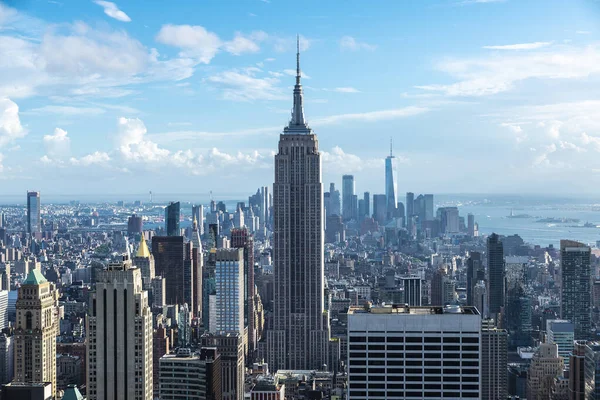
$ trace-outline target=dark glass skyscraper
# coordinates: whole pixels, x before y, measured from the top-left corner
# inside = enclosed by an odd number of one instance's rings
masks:
[[[165,227],[167,236],[180,236],[180,202],[171,202],[165,209]]]
[[[179,304],[188,303],[190,310],[194,313],[198,312],[197,305],[194,304],[194,298],[198,298],[201,294],[193,292],[202,290],[194,284],[198,281],[198,275],[200,272],[195,264],[192,250],[194,245],[191,242],[185,243],[183,236],[175,236],[171,237],[159,236],[152,237],[152,251],[155,261],[155,272],[156,276],[163,276],[166,280],[166,300],[167,304]]]
[[[27,192],[27,230],[29,234],[41,232],[40,197],[40,192],[33,191],[31,192]]]
[[[561,250],[562,286],[561,295],[561,310],[562,318],[571,321],[575,326],[574,332],[576,340],[586,340],[590,338],[591,326],[591,248],[582,243],[568,240],[561,240],[560,246]]]
[[[467,261],[467,305],[472,306],[474,305],[474,288],[476,284],[480,281],[485,279],[485,272],[483,266],[481,257],[481,253],[477,252],[471,252]],[[484,310],[480,310],[480,312],[483,316]]]
[[[505,271],[503,245],[497,234],[493,233],[487,238],[487,260],[488,266],[489,298],[489,310],[490,314],[495,314],[499,313],[504,305],[504,279]]]
[[[318,148],[317,136],[307,124],[304,117],[300,67],[298,53],[296,84],[294,88],[294,103],[291,121],[280,136],[278,152],[275,156],[275,178],[273,188],[274,236],[273,240],[274,258],[274,307],[273,330],[268,332],[267,355],[269,367],[275,371],[279,369],[322,369],[328,362],[329,338],[329,325],[328,314],[324,312],[324,255],[323,220],[323,191],[321,179],[321,155]]]
[[[355,193],[355,183],[353,175],[343,175],[342,180],[342,214],[344,221],[355,219],[357,211],[354,209],[356,208],[354,199]]]

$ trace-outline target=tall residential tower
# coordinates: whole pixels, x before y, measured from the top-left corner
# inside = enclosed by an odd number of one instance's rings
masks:
[[[303,98],[298,50],[296,83],[294,90],[294,104],[290,123],[280,136],[278,152],[275,156],[275,179],[273,187],[274,215],[274,329],[268,333],[268,364],[273,370],[284,369],[320,369],[328,363],[329,329],[328,315],[324,311],[324,249],[323,226],[323,191],[321,177],[321,156],[318,149],[318,138],[304,119]]]

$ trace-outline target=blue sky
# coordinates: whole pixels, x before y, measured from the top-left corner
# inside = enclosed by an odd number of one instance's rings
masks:
[[[291,110],[296,33],[301,37],[305,114],[318,135],[323,158],[323,181],[341,184],[341,174],[354,173],[359,191],[383,192],[384,162],[391,136],[399,162],[398,191],[445,193],[491,193],[598,194],[600,174],[600,2],[588,0],[556,1],[477,0],[345,2],[303,1],[160,1],[14,0],[0,3],[0,190],[11,195],[35,188],[47,194],[108,193],[186,193],[245,194],[272,182],[273,151]]]

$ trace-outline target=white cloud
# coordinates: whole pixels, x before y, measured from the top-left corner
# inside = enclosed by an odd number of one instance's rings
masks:
[[[358,50],[369,50],[371,51],[376,49],[376,46],[372,45],[362,42],[357,41],[356,39],[350,36],[345,36],[340,39],[340,48],[343,50],[357,51]]]
[[[367,112],[335,115],[318,118],[310,122],[315,126],[357,121],[364,122],[372,122],[402,118],[421,114],[430,110],[424,107],[409,106],[402,108],[386,110]]]
[[[86,155],[78,159],[73,157],[69,160],[72,165],[77,166],[86,166],[103,164],[107,164],[111,159],[109,155],[105,152],[96,151],[96,152]]]
[[[42,107],[36,108],[23,112],[23,114],[31,114],[35,115],[44,114],[60,115],[71,116],[94,116],[99,115],[105,113],[105,110],[103,108],[95,107],[82,107],[66,106],[48,105]]]
[[[246,37],[239,33],[236,33],[234,39],[224,44],[224,49],[228,52],[234,55],[240,55],[244,53],[257,53],[260,49],[259,45],[254,41],[247,37]]]
[[[157,42],[181,49],[180,57],[190,57],[195,59],[201,63],[208,64],[216,55],[221,49],[234,55],[240,55],[246,53],[255,53],[261,50],[258,43],[268,39],[268,34],[263,31],[255,31],[246,36],[240,32],[236,32],[233,39],[229,41],[224,41],[216,34],[199,25],[174,25],[169,24],[163,25],[156,37]]]
[[[261,78],[256,76],[257,71],[253,69],[249,69],[241,70],[233,69],[216,74],[208,77],[206,81],[222,89],[224,98],[229,100],[242,101],[265,100],[282,100],[290,97],[283,94],[282,90],[277,86],[280,82],[278,78],[274,77],[263,77]]]
[[[586,35],[591,34],[591,31],[585,30],[578,30],[574,33],[582,35]]]
[[[338,88],[328,89],[322,89],[325,91],[329,91],[341,93],[359,93],[361,92],[357,89],[352,87],[336,87]]]
[[[562,46],[546,50],[518,53],[512,53],[501,55],[496,53],[482,57],[461,59],[450,59],[440,62],[436,67],[459,81],[449,84],[436,84],[415,86],[423,90],[442,93],[448,96],[481,96],[497,94],[513,89],[517,83],[531,79],[580,79],[600,74],[600,45],[590,45],[584,47]]]
[[[530,43],[525,43],[505,45],[493,45],[483,46],[484,49],[503,50],[531,50],[538,49],[544,47],[550,46],[553,42],[534,42]]]
[[[341,171],[344,173],[353,173],[371,169],[378,169],[382,168],[384,163],[383,158],[376,158],[366,159],[354,154],[348,153],[338,146],[334,146],[330,151],[321,151],[323,164],[330,170]],[[401,163],[408,163],[408,159],[404,157],[400,156],[396,159]]]
[[[579,146],[575,144],[570,142],[561,141],[559,142],[561,150],[562,149],[573,150],[579,153],[582,153],[587,151],[586,149]]]
[[[105,14],[114,19],[118,20],[122,22],[130,22],[131,18],[125,13],[119,9],[115,3],[107,1],[98,0],[94,1],[94,2],[104,8]]]
[[[585,131],[581,135],[581,140],[584,145],[588,145],[592,147],[595,151],[600,152],[600,137],[588,135]]]
[[[17,104],[8,98],[0,98],[0,148],[16,140],[25,136],[27,132],[21,124],[19,114],[19,108]]]
[[[43,141],[48,157],[58,159],[68,156],[70,152],[70,139],[68,136],[68,132],[60,128],[55,128],[53,135],[44,135]]]
[[[521,133],[522,131],[522,129],[520,125],[511,123],[501,123],[501,126],[509,128],[512,132],[517,133]]]
[[[116,139],[118,150],[125,160],[145,163],[161,161],[169,156],[169,151],[160,147],[154,142],[145,139],[145,135],[147,131],[146,127],[142,120],[138,118],[128,118],[122,117],[118,119],[118,131]]]
[[[193,74],[195,64],[193,60],[180,58],[170,59],[160,58],[157,51],[148,49],[123,31],[115,31],[105,26],[101,29],[94,29],[83,23],[79,22],[74,24],[53,25],[45,27],[41,24],[39,35],[29,38],[23,37],[17,27],[11,26],[2,33],[11,31],[12,37],[0,33],[0,53],[11,57],[0,57],[0,92],[4,96],[15,98],[29,97],[33,95],[54,95],[58,93],[67,98],[74,96],[117,97],[134,93],[130,86],[153,81],[169,81],[186,78]]]

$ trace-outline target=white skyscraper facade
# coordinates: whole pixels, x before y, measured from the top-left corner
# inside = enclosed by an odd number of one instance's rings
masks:
[[[321,155],[319,151],[317,137],[305,120],[303,111],[301,78],[298,52],[296,84],[294,88],[294,103],[291,121],[280,136],[278,152],[275,156],[275,179],[273,187],[274,259],[274,304],[273,329],[267,333],[267,359],[271,369],[322,369],[328,363],[329,327],[328,315],[324,311],[324,276],[323,191],[321,173]]]
[[[243,335],[244,331],[244,260],[242,247],[232,249],[217,249],[216,256],[216,268],[215,272],[216,294],[216,333],[238,333]]]
[[[153,396],[153,360],[152,356],[153,342],[152,316],[148,303],[148,292],[143,290],[140,269],[133,267],[128,259],[117,263],[112,263],[103,271],[97,272],[96,289],[92,296],[87,329],[88,335],[87,369],[87,396],[88,400],[116,400],[125,398],[143,400],[151,400]]]
[[[386,306],[368,307],[363,308],[353,307],[348,312],[348,399],[447,399],[480,398],[481,354],[481,318],[476,308],[455,306],[404,307]]]

